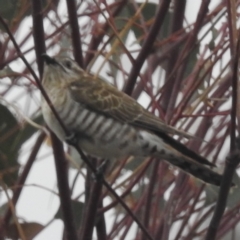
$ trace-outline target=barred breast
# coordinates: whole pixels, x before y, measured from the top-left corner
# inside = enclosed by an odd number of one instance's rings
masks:
[[[212,165],[208,161],[189,150],[183,145],[171,138],[168,134],[176,132],[172,128],[167,126],[148,115],[137,103],[122,93],[113,88],[100,79],[96,79],[89,74],[82,71],[75,62],[68,59],[59,60],[48,56],[45,53],[44,57],[46,63],[44,69],[43,86],[51,100],[61,120],[71,133],[76,134],[79,141],[80,148],[89,154],[97,157],[110,159],[126,157],[131,155],[144,157],[151,156],[166,160],[184,171],[195,176],[203,181],[217,185],[220,185],[222,179],[221,175],[204,166],[203,164]],[[50,128],[61,140],[65,141],[66,137],[64,132],[45,100],[43,98],[42,103],[42,110],[45,121]],[[180,132],[176,131],[180,136],[184,135]],[[143,113],[145,118],[139,119],[142,115]],[[142,125],[142,129],[137,127]],[[150,125],[146,124],[149,120]],[[116,94],[117,98],[113,98]],[[107,115],[105,111],[109,111]],[[140,123],[136,119],[140,120]]]
[[[65,100],[62,104],[56,103],[54,97],[50,97],[55,108],[61,119],[70,132],[77,133],[80,147],[86,152],[94,156],[105,158],[115,158],[126,157],[131,155],[140,156],[146,156],[150,155],[153,149],[157,146],[157,150],[161,150],[161,139],[153,136],[145,131],[137,129],[127,124],[121,123],[111,118],[108,118],[103,115],[85,108],[84,106],[74,101],[66,96]],[[60,139],[64,141],[66,137],[64,132],[58,122],[45,100],[43,100],[42,105],[43,116],[47,124],[50,128]]]

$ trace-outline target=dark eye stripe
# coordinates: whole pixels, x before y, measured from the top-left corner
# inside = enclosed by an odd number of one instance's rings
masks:
[[[69,69],[71,69],[72,65],[71,61],[66,60],[64,63],[65,66]]]

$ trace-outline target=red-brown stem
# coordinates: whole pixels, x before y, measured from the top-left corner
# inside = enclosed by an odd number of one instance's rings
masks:
[[[155,20],[152,26],[151,27],[146,39],[143,44],[142,48],[132,68],[126,85],[124,89],[124,92],[129,95],[131,95],[136,83],[137,79],[138,76],[144,62],[148,56],[156,38],[160,30],[163,23],[164,18],[166,14],[170,4],[170,1],[166,0],[162,0],[158,10],[156,14]]]
[[[69,23],[71,27],[71,32],[73,49],[73,53],[75,60],[79,65],[80,67],[84,68],[83,56],[82,49],[82,45],[80,36],[80,29],[78,24],[77,9],[76,5],[75,0],[66,0],[68,12],[69,22]]]
[[[45,133],[42,132],[38,137],[34,146],[30,154],[24,169],[19,177],[17,182],[15,185],[17,188],[13,191],[13,195],[11,200],[13,205],[15,206],[19,198],[22,191],[22,187],[20,186],[23,186],[30,171],[32,166],[35,159],[46,136]],[[6,212],[1,221],[0,230],[0,239],[2,239],[4,235],[4,230],[6,230],[8,226],[10,220],[12,216],[12,212],[10,207],[9,206]]]

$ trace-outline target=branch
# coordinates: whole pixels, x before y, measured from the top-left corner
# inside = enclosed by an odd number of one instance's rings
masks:
[[[234,54],[236,41],[237,39],[237,32],[236,27],[237,19],[236,14],[237,6],[235,2],[235,1],[228,0],[226,6],[227,4],[227,15],[228,23],[230,43],[230,50],[232,55]]]
[[[13,205],[15,206],[18,200],[22,190],[22,187],[24,184],[31,168],[36,157],[39,151],[43,141],[45,138],[45,134],[43,131],[38,137],[30,155],[25,166],[23,171],[22,172],[15,185],[17,188],[13,191],[13,195],[11,200]],[[1,240],[4,235],[4,230],[6,230],[10,220],[12,216],[12,211],[10,207],[9,206],[1,222],[0,229],[0,238]]]
[[[102,183],[107,189],[118,201],[126,211],[132,218],[137,224],[140,229],[142,230],[145,235],[147,239],[153,240],[153,239],[142,223],[139,220],[129,208],[127,205],[112,188],[104,178],[102,176],[101,182],[102,180]],[[81,149],[78,145],[78,143],[73,143],[75,142],[74,140],[72,144],[71,142],[67,142],[70,144],[75,148],[81,157],[81,158],[91,170],[97,178],[99,178],[98,174],[99,174],[92,164],[88,159]]]
[[[43,69],[43,62],[41,57],[41,53],[42,54],[46,52],[45,43],[44,33],[42,15],[42,5],[41,1],[36,1],[32,0],[32,10],[33,28],[33,32],[35,49],[38,49],[34,52],[36,53],[36,58],[39,71],[40,75],[40,77],[42,77]]]
[[[219,195],[216,207],[215,206],[214,214],[211,220],[207,233],[205,240],[211,240],[216,239],[217,231],[223,214],[226,206],[228,194],[230,189],[232,185],[232,179],[235,172],[236,168],[240,162],[240,148],[239,143],[240,139],[238,139],[238,146],[236,150],[232,153],[228,159],[227,159],[222,181],[220,188]]]
[[[230,146],[231,152],[234,148],[234,144],[236,140],[235,129],[236,131],[236,115],[238,119],[238,133],[240,133],[240,126],[239,128],[240,122],[240,113],[238,107],[239,109],[239,101],[238,94],[240,90],[239,82],[238,80],[238,76],[239,72],[238,71],[239,64],[239,60],[240,40],[240,31],[237,40],[235,52],[233,60],[233,67],[232,86],[232,99],[231,118],[231,134],[230,132],[231,140]]]
[[[106,221],[104,217],[104,215],[105,214],[101,213],[97,215],[98,219],[96,223],[95,222],[96,228],[96,230],[98,239],[105,240],[107,240],[106,225]],[[99,203],[98,208],[98,209],[103,207],[103,200]]]
[[[133,66],[131,71],[126,85],[124,89],[124,92],[129,95],[131,95],[135,85],[138,76],[144,62],[147,57],[151,51],[152,48],[155,40],[157,37],[163,23],[163,22],[171,1],[167,0],[163,0],[157,12],[154,23],[153,23],[146,39],[143,44],[142,48]]]
[[[56,169],[59,193],[64,224],[66,231],[67,239],[70,240],[78,240],[77,236],[76,229],[74,222],[74,218],[73,213],[71,206],[71,197],[70,190],[68,182],[68,170],[67,161],[65,158],[62,144],[55,134],[51,132],[51,138],[53,146],[53,151]]]
[[[80,36],[80,32],[78,23],[78,19],[76,9],[77,9],[76,5],[75,0],[66,0],[68,12],[69,22],[69,23],[71,27],[71,34],[72,38],[73,50],[74,57],[76,61],[79,65],[80,67],[84,68],[83,56],[82,49],[82,45]]]
[[[44,89],[42,86],[40,81],[38,77],[34,71],[31,66],[26,59],[20,49],[17,43],[8,26],[1,16],[0,17],[0,24],[1,22],[5,30],[8,34],[18,54],[18,55],[22,60],[26,66],[29,71],[32,75],[41,93],[48,104],[51,110],[61,126],[66,133],[69,131],[67,129],[59,117],[56,111]],[[37,50],[38,48],[34,49]],[[41,40],[44,41],[44,40],[45,39]]]
[[[92,38],[89,44],[89,45],[85,59],[85,66],[87,66],[90,62],[94,56],[94,53],[98,47],[106,33],[110,26],[109,26],[108,22],[105,22],[104,24],[99,27],[99,25],[95,25],[93,29],[93,32],[94,34],[99,33],[95,36],[96,35],[92,35]],[[113,19],[116,15],[120,14],[119,13],[125,5],[127,1],[125,0],[120,1],[122,2],[117,3],[118,5],[114,11],[113,11],[112,15]],[[111,4],[113,5],[117,4],[115,3]],[[99,31],[99,29],[102,29],[102,31]]]
[[[97,181],[92,184],[91,191],[89,198],[89,202],[85,203],[87,206],[85,217],[82,222],[83,225],[79,233],[79,239],[83,239],[90,240],[92,239],[93,230],[96,220],[98,205],[100,197],[101,197],[102,185],[101,181]],[[93,220],[94,218],[94,222]]]
[[[179,54],[179,50],[181,47],[181,45],[176,46],[178,47],[172,50],[168,60],[166,72],[166,78],[168,82],[163,92],[161,97],[162,99],[162,106],[165,112],[169,103],[169,97],[171,94],[173,89],[172,89],[176,76],[172,75],[171,74],[172,71],[177,61]],[[178,31],[183,28],[184,16],[186,5],[186,0],[175,0],[174,3],[174,8],[172,24],[171,31],[173,36],[177,31]],[[167,77],[172,76],[169,78]]]
[[[238,37],[235,55],[234,54],[233,65],[232,88],[232,100],[231,123],[231,135],[230,152],[231,152],[230,156],[227,160],[220,189],[219,195],[216,207],[206,236],[206,240],[210,240],[215,239],[220,222],[226,206],[228,194],[232,183],[232,179],[237,166],[240,162],[240,137],[236,138],[235,134],[236,126],[237,101],[238,85],[238,62],[239,56],[238,56],[240,45],[240,37]]]
[[[207,14],[208,10],[208,7],[210,3],[210,0],[203,0],[198,14],[197,19],[194,25],[194,28],[187,41],[180,55],[177,60],[171,74],[170,74],[169,78],[175,76],[177,70],[178,72],[172,83],[170,81],[171,90],[167,96],[169,100],[166,111],[167,114],[166,119],[167,122],[170,122],[172,118],[176,101],[181,84],[186,68],[189,56],[196,42],[197,37],[201,28],[204,23],[204,19]]]
[[[64,224],[66,230],[67,240],[77,240],[77,233],[76,228],[74,224],[74,218],[72,209],[71,204],[71,195],[69,186],[68,181],[68,173],[67,162],[64,153],[63,146],[59,139],[51,131],[51,137],[56,170],[58,185],[59,192]],[[33,10],[34,10],[33,15],[33,35],[35,43],[42,42],[41,46],[35,45],[36,56],[38,56],[40,65],[37,65],[42,72],[40,72],[40,76],[44,75],[43,74],[43,68],[40,66],[43,66],[43,60],[41,56],[45,51],[45,41],[43,27],[43,20],[41,12],[42,8],[40,1],[32,0]],[[34,21],[35,16],[34,11],[37,15],[38,21]],[[60,121],[65,129],[66,129],[65,125]],[[58,114],[56,113],[57,117],[59,118]],[[36,2],[40,2],[37,5]],[[51,102],[48,103],[52,105]]]
[[[154,159],[154,164],[153,164],[151,176],[148,188],[147,193],[146,203],[144,207],[145,207],[144,218],[144,225],[147,229],[149,226],[152,207],[153,197],[153,193],[155,185],[155,184],[157,180],[158,167],[160,162],[159,159]],[[141,239],[143,240],[146,238],[144,237],[146,236],[142,235]]]
[[[55,117],[63,129],[67,137],[68,135],[69,137],[69,132],[68,130],[59,117],[49,98],[41,84],[39,79],[28,62],[27,61],[21,51],[12,34],[8,26],[1,16],[0,17],[0,21],[8,34],[19,56],[27,67],[30,72],[34,78],[38,86],[38,87],[42,94],[45,99],[49,105]],[[118,195],[106,181],[104,178],[102,181],[103,184],[118,201],[127,212],[133,219],[144,233],[145,234],[147,239],[153,239],[141,222],[138,219],[132,212],[127,205]],[[74,144],[72,144],[76,149],[86,164],[92,171],[94,174],[98,174],[96,170],[88,160],[87,158],[81,150],[78,145]],[[59,147],[60,147],[59,142],[55,139],[54,139],[58,146]]]

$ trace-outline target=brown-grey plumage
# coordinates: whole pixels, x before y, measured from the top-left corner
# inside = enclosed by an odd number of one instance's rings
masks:
[[[66,127],[71,131],[76,133],[79,138],[79,144],[82,149],[90,154],[100,157],[113,158],[117,158],[131,155],[138,156],[151,156],[160,157],[174,165],[202,180],[211,184],[220,185],[221,179],[221,175],[204,166],[203,164],[213,166],[210,162],[171,137],[167,134],[177,134],[185,137],[189,137],[189,135],[172,127],[167,125],[152,114],[146,110],[133,99],[106,82],[84,71],[78,66],[76,62],[68,58],[54,58],[44,55],[45,65],[43,81],[43,85],[55,108]],[[65,135],[59,124],[44,99],[42,101],[42,108],[44,119],[48,125],[60,139],[65,140]]]

